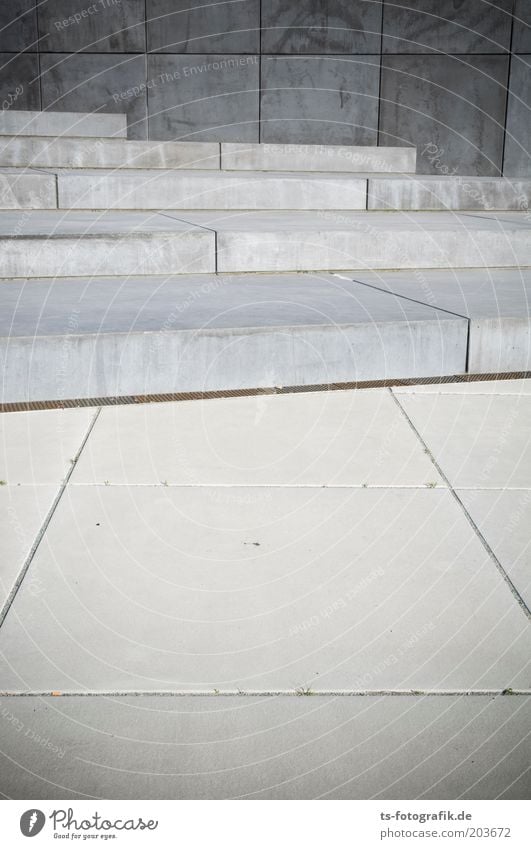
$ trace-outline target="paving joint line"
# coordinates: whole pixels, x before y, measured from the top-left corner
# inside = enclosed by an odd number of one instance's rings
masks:
[[[299,698],[316,697],[462,697],[531,697],[531,689],[492,688],[488,689],[450,689],[446,690],[420,689],[400,690],[396,689],[364,690],[333,689],[311,690],[304,688],[296,689],[260,690],[215,690],[114,690],[68,691],[47,690],[37,691],[0,691],[0,698],[42,697],[65,698],[118,697],[206,697],[210,698],[239,697],[295,697]]]
[[[443,479],[449,491],[461,509],[470,525],[501,576],[506,583],[510,591],[527,618],[531,622],[531,611],[515,585],[477,525],[440,465],[435,458],[432,452],[395,394],[392,388],[388,388],[391,396],[427,454],[436,470]]]
[[[90,436],[102,409],[98,408],[90,423],[90,424],[78,450],[75,455],[54,499],[35,538],[30,550],[21,568],[13,586],[0,612],[0,629],[1,629],[38,549],[47,530],[53,516],[65,491],[82,452]]]

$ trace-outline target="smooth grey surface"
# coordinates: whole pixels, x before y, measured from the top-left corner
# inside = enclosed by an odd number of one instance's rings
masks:
[[[499,559],[526,603],[531,609],[531,600],[530,543],[529,528],[531,524],[531,489],[523,490],[486,490],[480,491],[463,490],[458,493],[476,524]]]
[[[98,53],[113,52],[124,53],[145,52],[145,0],[105,0],[92,5],[84,0],[47,0],[39,5],[38,25],[44,51],[64,53],[83,51]]]
[[[222,169],[245,170],[341,172],[415,172],[416,158],[416,147],[382,147],[351,145],[275,144],[271,143],[253,144],[223,143],[221,147],[221,165]]]
[[[154,81],[149,91],[149,138],[197,141],[241,141],[258,142],[259,105],[258,100],[260,60],[258,56],[241,54],[205,54],[189,56],[177,55],[154,54],[148,56],[148,79]]]
[[[172,233],[187,232],[200,229],[185,222],[175,215],[169,216],[153,211],[101,211],[95,212],[79,210],[68,211],[62,210],[40,211],[30,211],[22,218],[13,212],[7,211],[0,212],[0,237],[12,236],[47,237],[52,241],[54,237],[69,236],[120,235],[167,232]]]
[[[212,143],[143,141],[133,141],[103,138],[87,140],[88,139],[12,137],[0,137],[0,166],[60,168],[159,168],[170,169],[182,168],[219,169],[219,144]]]
[[[128,136],[133,139],[147,139],[146,69],[144,56],[130,54],[42,53],[40,59],[41,64],[40,79],[42,90],[42,108],[57,111],[72,111],[126,113],[128,121]]]
[[[13,799],[101,798],[110,799],[209,799],[213,798],[288,799],[527,799],[528,748],[524,739],[529,697],[408,697],[302,698],[194,697],[64,698],[1,698],[2,793]],[[49,746],[38,745],[40,740],[49,741]]]
[[[379,56],[368,55],[355,57],[323,57],[297,56],[263,57],[261,69],[261,142],[369,145],[377,143],[378,108],[378,91],[380,68]]]
[[[125,115],[97,114],[91,114],[75,112],[36,112],[17,110],[12,111],[4,110],[0,112],[0,135],[9,135],[91,137],[125,137],[127,133],[127,121]]]
[[[258,172],[228,173],[207,171],[155,172],[137,170],[133,172],[93,172],[61,173],[57,175],[59,207],[66,208],[104,209],[108,208],[137,209],[190,209],[253,210],[366,209],[367,180],[349,175],[339,175],[300,173],[264,173]]]
[[[408,0],[407,4],[393,0],[387,0],[384,4],[383,31],[383,53],[422,53],[426,52],[459,53],[502,53],[510,50],[512,0],[495,0],[486,5],[484,0]]]
[[[507,113],[507,126],[504,162],[504,173],[511,175],[531,175],[531,151],[530,147],[531,127],[531,55],[512,56]]]
[[[300,488],[232,489],[228,494],[204,487],[120,487],[69,487],[32,562],[32,577],[47,589],[37,598],[22,584],[0,631],[2,682],[6,691],[218,690],[257,689],[382,689],[523,688],[528,685],[531,636],[526,617],[449,491],[438,490]],[[315,627],[300,627],[317,615]],[[180,438],[176,430],[173,443],[178,451]],[[318,615],[332,606],[332,615]]]
[[[0,359],[3,376],[2,401],[69,398],[317,384],[409,376],[413,377],[461,373],[465,370],[467,325],[465,320],[348,282],[305,275],[231,277],[198,275],[194,277],[108,279],[23,282],[0,287]]]
[[[374,177],[369,180],[368,191],[368,209],[394,210],[398,209],[427,210],[449,209],[456,210],[509,210],[518,211],[527,210],[531,204],[531,180],[522,180],[503,178],[488,178],[448,176],[439,178],[433,175],[420,176],[411,175],[404,177]]]
[[[320,54],[374,54],[380,50],[380,39],[382,6],[380,2],[367,3],[362,0],[350,0],[349,4],[336,0],[300,0],[296,4],[285,0],[262,0],[262,53],[283,54],[297,54],[301,53]]]
[[[31,209],[39,208],[50,209],[57,207],[55,176],[41,173],[14,173],[0,170],[0,209],[18,209],[22,208]]]
[[[41,99],[39,81],[39,58],[37,54],[31,53],[0,53],[0,109],[9,109],[39,110],[41,106]]]
[[[515,0],[514,17],[513,43],[512,48],[515,53],[527,53],[531,52],[531,9],[528,4],[527,0]]]
[[[454,487],[461,488],[527,488],[531,488],[531,443],[529,429],[529,418],[531,414],[531,397],[526,395],[517,396],[461,395],[418,395],[400,395],[400,402],[423,437],[431,452]]]
[[[382,75],[379,143],[385,145],[410,143],[418,145],[417,169],[419,173],[451,173],[454,167],[459,173],[481,176],[499,176],[502,164],[503,142],[503,129],[507,92],[508,58],[503,56],[386,55],[382,61]]]
[[[38,50],[37,40],[36,5],[35,0],[10,0],[0,4],[0,51],[23,51],[28,49],[34,51]]]
[[[531,271],[527,269],[490,269],[482,270],[469,269],[443,270],[420,270],[413,272],[394,272],[361,274],[352,272],[352,277],[368,284],[470,318],[468,369],[473,373],[524,371],[531,370]]]
[[[148,49],[152,51],[198,54],[211,53],[260,53],[260,0],[245,0],[234,3],[212,3],[207,0],[197,0],[192,4],[187,0],[147,0],[147,15]]]

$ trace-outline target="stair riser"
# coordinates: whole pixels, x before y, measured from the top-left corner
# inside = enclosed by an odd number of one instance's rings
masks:
[[[334,172],[367,173],[379,172],[398,173],[414,173],[416,168],[416,147],[364,147],[307,145],[221,143],[221,168],[231,170]]]
[[[448,177],[444,180],[430,181],[423,182],[422,178],[417,177],[403,180],[370,179],[368,189],[368,209],[373,210],[495,210],[518,211],[527,210],[531,204],[531,180],[509,182],[502,179],[489,181]]]
[[[20,173],[0,173],[0,209],[52,209],[57,207],[56,179],[53,175]]]
[[[0,135],[49,136],[76,137],[102,137],[125,138],[127,134],[127,117],[122,114],[95,114],[64,112],[45,112],[17,110],[2,110],[0,114]]]

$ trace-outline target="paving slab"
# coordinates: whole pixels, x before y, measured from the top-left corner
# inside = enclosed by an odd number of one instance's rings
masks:
[[[531,180],[481,177],[464,177],[456,175],[445,177],[439,177],[432,175],[409,175],[405,177],[398,176],[370,178],[368,184],[368,209],[375,210],[507,210],[519,211],[527,210],[531,202]]]
[[[520,379],[477,380],[424,385],[419,384],[408,386],[398,386],[392,388],[395,395],[410,394],[438,394],[495,395],[531,395],[531,378],[522,378]]]
[[[491,488],[531,488],[531,436],[529,428],[529,421],[531,414],[531,398],[527,395],[518,396],[452,395],[417,395],[400,395],[401,404],[454,487]]]
[[[18,799],[148,798],[367,799],[528,799],[525,775],[530,754],[525,741],[525,716],[529,709],[529,697],[492,697],[309,698],[184,698],[144,697],[131,698],[1,698],[0,721],[2,764],[0,790],[6,797]]]
[[[442,481],[387,389],[357,391],[317,392],[224,399],[103,408],[90,440],[71,480],[77,483],[148,484],[223,485],[243,484],[260,485],[372,485],[423,486]]]
[[[109,137],[118,138],[127,136],[127,116],[116,114],[39,111],[11,110],[2,110],[0,114],[0,135],[80,137]]]
[[[521,688],[529,686],[531,634],[527,618],[450,492],[427,489],[234,488],[117,486],[68,487],[32,563],[32,577],[44,590],[37,598],[22,584],[0,631],[3,688],[7,691],[178,691],[334,689],[388,690]]]
[[[4,402],[266,387],[311,385],[409,376],[414,377],[464,373],[466,366],[467,320],[330,275],[284,275],[185,275],[168,278],[140,277],[20,281],[0,287],[0,367],[4,376],[0,397]]]
[[[37,208],[48,209],[57,208],[57,200],[56,181],[55,176],[41,173],[17,173],[12,171],[0,170],[0,209],[33,209]]]
[[[221,143],[221,168],[229,170],[303,171],[355,172],[415,172],[416,162],[416,147],[392,147],[304,144],[277,144]]]
[[[524,600],[531,609],[530,541],[529,528],[531,524],[531,490],[465,490],[459,491],[459,496],[470,513],[474,521],[493,550]]]
[[[133,172],[123,170],[116,172],[88,171],[58,174],[58,195],[60,208],[187,209],[257,210],[340,209],[366,209],[367,180],[348,174],[334,176],[329,174],[245,172],[231,173],[206,171],[146,171],[138,169]]]
[[[483,269],[417,270],[413,272],[360,273],[352,272],[352,277],[366,284],[429,304],[469,318],[470,326],[468,369],[471,373],[493,373],[531,370],[531,270],[527,268],[511,269],[487,268]]]
[[[20,412],[0,414],[0,480],[6,481],[9,486],[28,485],[60,484],[65,477],[87,433],[95,411],[90,409],[70,409],[68,410],[55,410],[35,411],[30,414]]]
[[[191,225],[176,218],[153,213],[104,211],[99,213],[92,212],[51,210],[45,212],[28,210],[22,215],[11,212],[0,212],[0,246],[2,253],[0,276],[4,278],[90,276],[100,276],[122,274],[160,274],[215,271],[215,236],[213,232]]]
[[[58,491],[58,485],[54,486],[41,485],[37,486],[18,486],[0,485],[0,610],[3,606],[13,587],[35,539]],[[32,578],[30,573],[25,577],[35,595],[42,589]]]
[[[64,137],[38,138],[17,136],[0,137],[0,165],[22,167],[81,168],[157,168],[168,169],[181,168],[192,169],[196,168],[218,170],[220,165],[220,149],[218,143],[184,142],[141,141],[99,138],[95,139],[71,139]]]
[[[349,268],[366,269],[506,267],[531,265],[531,229],[523,213],[490,214],[486,216],[436,212],[281,212],[245,212],[223,213],[182,211],[182,218],[194,224],[213,228],[217,231],[218,270],[222,272],[332,270]]]

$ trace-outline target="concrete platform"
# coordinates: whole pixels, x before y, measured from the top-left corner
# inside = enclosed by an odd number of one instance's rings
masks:
[[[213,143],[142,141],[103,138],[89,139],[60,137],[46,138],[15,136],[0,137],[0,166],[59,168],[153,168],[173,169],[178,168],[195,169],[193,168],[219,170],[220,159],[219,144]]]
[[[114,138],[127,136],[127,119],[126,115],[115,114],[11,110],[1,110],[0,115],[0,135],[34,136],[87,137],[110,137]]]
[[[468,318],[470,325],[468,368],[471,373],[492,373],[531,370],[531,272],[530,268],[504,269],[489,268],[484,270],[460,269],[449,271],[418,270],[413,273],[395,272],[361,274],[353,272],[352,277],[366,284],[443,309]]]
[[[368,184],[368,210],[501,210],[526,211],[531,205],[531,179],[519,179],[450,176],[446,177],[410,175],[404,177],[398,176],[370,178]]]
[[[84,171],[57,173],[59,208],[102,209],[192,209],[247,210],[366,209],[367,180],[350,175],[339,175],[299,173],[280,174],[255,172],[219,173],[195,171],[188,172],[135,170],[115,172]]]
[[[209,230],[186,223],[176,218],[153,213],[127,212],[100,212],[26,211],[23,216],[7,212],[0,212],[0,278],[95,276],[134,274],[168,274],[212,272],[215,268],[215,234]]]
[[[221,143],[221,168],[229,170],[303,171],[316,172],[415,172],[416,164],[416,147],[395,147],[273,144]]]
[[[514,213],[474,215],[448,213],[310,212],[279,212],[215,213],[182,211],[181,218],[195,225],[213,228],[217,233],[218,272],[306,271],[310,270],[430,268],[510,267],[531,265],[531,228],[524,213]]]
[[[57,200],[56,179],[54,175],[27,171],[22,172],[4,168],[0,173],[0,209],[50,209],[57,208]]]
[[[168,279],[155,277],[37,280],[0,285],[0,362],[3,373],[2,401],[38,400],[299,385],[464,373],[466,366],[467,321],[463,318],[327,275],[179,276]]]

